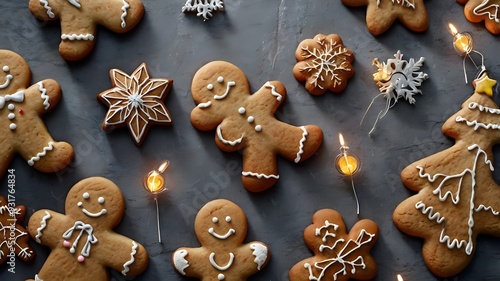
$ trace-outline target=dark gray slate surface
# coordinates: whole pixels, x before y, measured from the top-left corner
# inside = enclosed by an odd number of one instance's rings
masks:
[[[464,18],[462,6],[453,1],[426,1],[430,22],[428,31],[421,34],[411,32],[398,23],[382,36],[374,37],[368,32],[365,23],[365,8],[349,8],[334,0],[303,1],[295,0],[226,0],[226,13],[217,13],[207,22],[191,14],[180,13],[184,1],[143,0],[147,13],[137,28],[126,35],[116,35],[100,27],[95,51],[77,64],[65,62],[57,52],[60,34],[59,24],[38,22],[29,12],[27,1],[0,1],[0,48],[14,50],[28,61],[33,73],[32,83],[48,78],[56,79],[63,88],[63,100],[44,120],[55,139],[73,143],[77,156],[69,168],[57,174],[44,174],[32,169],[18,155],[11,166],[16,172],[16,203],[27,205],[29,214],[41,208],[50,208],[62,213],[67,191],[79,180],[92,176],[105,176],[122,188],[127,208],[122,222],[116,230],[142,243],[148,250],[151,258],[148,270],[134,280],[185,280],[173,270],[170,259],[174,250],[181,246],[199,246],[193,230],[194,215],[202,205],[212,199],[227,198],[240,205],[247,214],[250,227],[247,239],[265,241],[271,248],[272,258],[267,267],[249,280],[288,280],[287,271],[297,262],[312,255],[303,241],[302,234],[316,209],[333,208],[342,214],[349,229],[357,220],[354,199],[348,182],[336,172],[333,163],[339,147],[337,134],[342,131],[351,148],[362,160],[362,172],[355,179],[361,205],[361,218],[370,218],[379,224],[381,237],[372,252],[378,263],[379,272],[375,280],[392,281],[398,272],[407,280],[439,280],[428,271],[421,257],[421,240],[401,233],[392,223],[392,212],[397,204],[412,194],[399,181],[399,172],[409,163],[449,147],[454,142],[441,134],[441,125],[474,90],[463,82],[462,60],[453,50],[447,24],[452,21],[459,29],[473,32],[478,48],[485,56],[491,78],[500,79],[499,38],[488,33],[482,24],[471,24]],[[221,152],[214,143],[214,133],[199,132],[190,125],[189,115],[194,106],[190,93],[191,78],[198,68],[211,60],[226,60],[238,66],[247,74],[253,92],[269,80],[281,80],[287,88],[289,96],[276,115],[282,120],[296,125],[317,124],[324,130],[324,142],[317,154],[299,165],[279,159],[281,178],[276,186],[260,194],[250,194],[242,186],[240,180],[240,154]],[[95,99],[98,93],[111,87],[108,71],[116,67],[130,74],[141,62],[146,62],[153,77],[174,78],[173,88],[165,101],[175,121],[172,127],[153,126],[141,148],[136,148],[126,128],[106,134],[99,129],[107,109]],[[300,40],[314,37],[317,33],[341,35],[347,47],[355,53],[355,74],[344,93],[312,97],[290,72],[295,63],[294,52]],[[375,56],[384,61],[399,49],[408,58],[424,56],[426,60],[423,70],[431,76],[422,86],[423,96],[417,96],[417,105],[411,106],[402,101],[386,115],[371,138],[366,134],[384,101],[378,100],[368,115],[369,121],[360,127],[359,122],[370,101],[379,91],[371,77],[375,70],[371,63]],[[473,261],[465,271],[450,280],[500,280],[500,242],[493,237],[480,237]],[[163,244],[157,243],[154,201],[141,187],[141,177],[165,158],[172,162],[166,176],[171,190],[159,197]],[[25,280],[38,272],[49,252],[47,248],[33,244],[38,253],[35,262],[27,264],[17,260],[15,275],[7,272],[8,265],[0,266],[0,280]],[[0,195],[7,195],[7,177],[1,179]],[[112,280],[123,280],[119,273],[111,272]]]

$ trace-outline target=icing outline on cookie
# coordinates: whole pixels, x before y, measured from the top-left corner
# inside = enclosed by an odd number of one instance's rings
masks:
[[[123,2],[121,18],[121,27],[124,28],[126,27],[126,21],[125,19],[128,14],[127,10],[131,7],[130,6],[129,4],[126,0],[122,0]]]
[[[132,241],[132,250],[130,255],[130,259],[125,263],[124,262],[123,268],[125,268],[121,271],[122,275],[126,276],[126,275],[130,269],[129,270],[129,266],[133,264],[135,260],[135,257],[134,257],[137,252],[138,244],[134,241]]]
[[[261,173],[256,173],[248,171],[242,171],[242,175],[245,176],[250,176],[257,177],[259,179],[263,178],[268,179],[272,178],[277,179],[279,179],[279,175],[276,175],[272,174],[268,175]]]
[[[42,158],[40,157],[46,156],[47,152],[48,151],[52,151],[53,149],[53,142],[49,142],[47,146],[43,148],[42,152],[37,153],[36,156],[33,157],[29,160],[27,162],[29,166],[33,166],[35,162],[39,161]]]
[[[49,96],[47,94],[47,89],[44,87],[42,82],[38,82],[37,85],[39,86],[39,90],[41,93],[41,97],[43,100],[43,104],[46,111],[50,106],[49,100]]]
[[[87,40],[93,41],[94,39],[94,35],[89,33],[87,34],[62,34],[61,37],[62,40],[71,40],[69,41],[78,40],[82,40],[89,41]]]
[[[47,15],[51,18],[55,18],[55,14],[52,12],[52,8],[49,5],[48,0],[40,0],[40,3],[44,5],[43,6],[46,10]]]
[[[41,227],[37,228],[37,233],[35,237],[35,241],[40,244],[41,244],[42,231],[46,228],[47,224],[47,220],[51,218],[51,216],[49,212],[47,211],[45,211],[46,215],[42,217],[42,222],[41,220],[40,226]]]

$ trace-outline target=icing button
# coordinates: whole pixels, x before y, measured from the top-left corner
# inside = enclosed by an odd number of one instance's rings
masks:
[[[260,132],[262,131],[262,126],[261,125],[257,125],[256,127],[255,125],[255,131]]]
[[[15,114],[13,113],[9,113],[8,115],[8,119],[12,120],[13,119],[15,118]]]
[[[238,109],[238,113],[240,114],[244,114],[246,111],[247,110],[243,107],[241,107]]]
[[[82,263],[83,261],[84,263],[85,259],[81,254],[80,257],[79,255],[77,259],[78,261],[78,262]]]
[[[224,280],[225,278],[224,274],[220,273],[218,276],[218,280]]]
[[[9,110],[14,110],[15,107],[14,104],[9,104],[8,107]]]
[[[252,116],[250,116],[247,118],[247,122],[251,123],[254,122],[254,117]]]
[[[69,245],[71,245],[69,241],[65,240],[63,243],[63,246],[67,248],[71,246]]]
[[[9,126],[9,127],[11,130],[15,130],[17,127],[18,126],[14,123],[11,123]]]

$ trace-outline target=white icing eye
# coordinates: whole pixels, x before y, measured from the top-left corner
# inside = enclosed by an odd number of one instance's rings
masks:
[[[212,90],[214,88],[213,84],[208,84],[207,87],[208,90]]]
[[[225,218],[226,222],[231,222],[231,218],[232,217],[228,216]]]
[[[213,217],[212,219],[213,223],[217,223],[218,222],[218,218],[217,217]]]
[[[98,200],[99,203],[102,204],[106,201],[105,200],[104,197],[99,197]]]
[[[2,68],[4,72],[8,72],[10,70],[9,66],[3,66],[3,68]]]
[[[244,114],[246,111],[247,110],[243,107],[240,107],[238,110],[239,114]]]
[[[88,192],[86,192],[83,194],[83,198],[85,199],[88,199],[90,196]]]
[[[78,206],[80,207],[84,204],[82,202],[78,202],[77,205]]]
[[[221,83],[225,80],[224,79],[222,76],[219,76],[217,79],[218,82]]]

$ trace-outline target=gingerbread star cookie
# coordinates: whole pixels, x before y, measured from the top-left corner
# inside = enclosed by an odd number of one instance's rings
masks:
[[[95,45],[97,24],[101,25],[116,33],[123,33],[128,31],[135,27],[142,18],[144,11],[144,7],[140,0],[108,0],[104,1],[100,0],[29,0],[29,8],[32,14],[38,19],[44,21],[49,21],[60,20],[61,24],[61,42],[59,46],[59,52],[64,59],[71,61],[79,60],[85,57],[91,52]]]
[[[457,140],[452,147],[411,164],[402,171],[401,176],[404,185],[417,193],[399,204],[393,214],[394,223],[402,231],[410,235],[423,238],[422,255],[429,270],[436,275],[443,277],[455,276],[470,264],[477,246],[477,239],[481,233],[500,237],[500,187],[493,178],[493,145],[500,143],[500,109],[489,95],[494,84],[484,73],[482,78],[475,81],[475,92],[468,100],[464,102],[461,109],[444,123],[442,130],[444,134]]]
[[[168,110],[164,104],[164,100],[169,91],[172,86],[173,80],[166,78],[162,79],[156,78],[150,78],[146,64],[142,63],[130,76],[119,69],[111,69],[110,74],[113,88],[98,94],[97,98],[109,107],[106,117],[102,124],[103,130],[110,131],[116,128],[127,126],[137,146],[141,145],[149,129],[152,124],[165,125],[171,125],[173,121]]]
[[[485,26],[487,30],[493,34],[500,34],[500,0],[457,0],[458,3],[465,5],[464,10],[465,17],[472,23],[478,23],[484,21]]]
[[[324,209],[316,212],[313,217],[312,224],[305,229],[304,234],[304,238],[307,245],[314,253],[314,256],[303,260],[294,265],[289,272],[290,281],[318,280],[327,281],[346,281],[351,279],[362,280],[370,280],[375,277],[377,270],[377,265],[374,259],[370,254],[370,250],[374,245],[378,238],[378,227],[373,221],[366,219],[361,220],[354,225],[348,234],[342,216],[337,211],[329,209]]]
[[[31,74],[30,69],[26,61],[16,53],[6,50],[0,50],[0,118],[2,122],[0,129],[0,141],[2,145],[0,149],[0,177],[6,172],[16,153],[18,153],[26,160],[28,165],[42,172],[55,172],[64,168],[72,161],[74,153],[72,146],[65,142],[58,142],[54,140],[48,131],[40,116],[54,108],[61,98],[61,89],[58,83],[51,79],[47,79],[30,86]]]
[[[18,256],[22,260],[26,262],[31,260],[35,257],[35,253],[28,243],[30,237],[25,229],[21,225],[26,213],[26,208],[22,205],[12,207],[5,197],[0,196],[0,264],[2,264],[8,260],[12,261],[12,257]]]
[[[51,252],[34,280],[70,280],[74,281],[97,280],[110,280],[107,268],[111,268],[119,272],[124,276],[135,276],[141,273],[146,269],[149,259],[148,254],[143,246],[137,242],[112,230],[120,223],[125,211],[124,199],[120,190],[114,183],[107,179],[99,177],[90,177],[79,182],[71,188],[66,198],[65,206],[66,214],[57,213],[51,210],[39,210],[32,215],[28,224],[28,232],[37,242],[50,248]]]
[[[244,242],[248,229],[247,220],[243,210],[236,204],[228,200],[223,199],[219,199],[207,203],[198,213],[195,219],[195,232],[197,237],[201,244],[200,248],[180,248],[175,251],[172,257],[172,262],[176,271],[185,276],[192,277],[205,281],[212,280],[233,280],[244,281],[250,276],[260,271],[267,263],[270,257],[269,249],[264,243],[256,241],[247,243]]]
[[[215,142],[221,150],[229,152],[242,149],[243,162],[242,180],[244,187],[253,192],[264,191],[276,183],[279,178],[276,156],[280,155],[289,160],[298,163],[312,156],[318,149],[322,141],[323,133],[319,127],[311,125],[297,127],[277,120],[274,116],[275,111],[285,101],[286,91],[282,83],[278,81],[268,81],[256,93],[251,94],[246,76],[241,69],[230,63],[222,61],[215,61],[207,64],[198,70],[193,79],[191,90],[193,98],[197,105],[191,112],[191,122],[197,129],[205,131],[216,129]]]
[[[352,63],[354,59],[353,53],[343,45],[342,39],[336,34],[331,34],[326,36],[322,34],[318,34],[312,39],[303,40],[299,45],[295,53],[296,58],[298,62],[293,69],[293,74],[298,81],[305,81],[305,86],[308,92],[314,95],[321,95],[330,90],[331,92],[338,93],[343,91],[347,85],[348,79],[352,77],[354,73]]]
[[[343,4],[354,7],[363,6],[367,6],[366,24],[369,30],[372,34],[377,35],[381,34],[390,28],[394,21],[397,19],[405,26],[411,30],[418,32],[422,32],[428,29],[428,18],[426,9],[423,0],[341,0]]]

